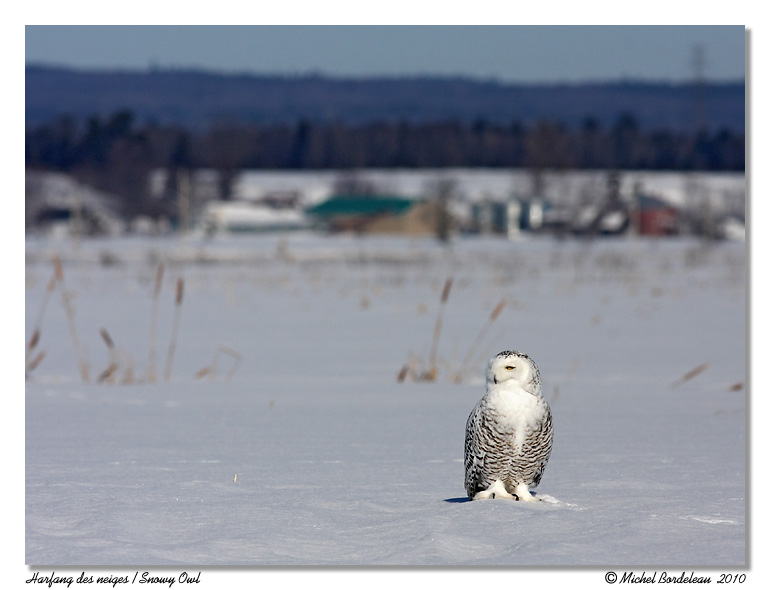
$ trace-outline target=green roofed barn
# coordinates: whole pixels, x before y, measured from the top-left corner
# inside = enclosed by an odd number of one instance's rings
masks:
[[[306,214],[331,231],[365,231],[368,226],[377,220],[405,215],[409,210],[420,202],[413,199],[391,195],[367,194],[338,194],[332,196],[327,200],[311,207],[306,210]]]

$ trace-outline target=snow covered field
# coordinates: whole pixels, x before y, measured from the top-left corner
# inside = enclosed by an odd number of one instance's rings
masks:
[[[457,240],[445,249],[432,241],[295,235],[211,239],[128,239],[71,243],[26,240],[26,339],[39,323],[41,360],[26,383],[26,563],[41,565],[535,565],[674,567],[746,565],[746,245],[723,242],[709,247],[693,240],[507,241],[492,238]],[[466,417],[484,391],[482,371],[488,357],[510,347],[525,351],[538,362],[554,417],[555,447],[537,494],[544,502],[466,502],[463,487],[462,445]],[[45,303],[55,255],[61,256],[65,291],[74,311],[74,327],[91,382],[83,384],[59,284]],[[164,264],[157,333],[157,382],[148,382],[154,285],[158,263]],[[408,361],[416,374],[427,367],[438,313],[442,314],[436,381],[396,380]],[[163,378],[174,321],[177,280],[184,284],[171,379]],[[95,383],[112,361],[117,366],[110,379]],[[439,301],[449,277],[454,281],[445,306]],[[111,354],[99,332],[103,327],[115,345]],[[490,325],[490,314],[502,300],[505,308]],[[452,379],[470,356],[461,382]]]

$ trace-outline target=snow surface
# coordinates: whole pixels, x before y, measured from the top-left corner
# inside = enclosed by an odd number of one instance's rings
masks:
[[[82,384],[59,288],[44,305],[38,349],[47,353],[26,382],[26,563],[41,565],[390,565],[741,566],[746,564],[746,256],[744,244],[667,240],[577,241],[464,239],[443,247],[433,241],[294,234],[196,240],[127,238],[80,243],[26,240],[26,339],[30,338],[44,304],[54,253],[62,257],[66,291],[91,382]],[[536,495],[544,502],[468,501],[464,498],[462,454],[465,419],[483,393],[483,368],[488,356],[510,347],[525,351],[537,361],[554,418],[555,448]],[[159,382],[147,383],[154,281],[159,260],[165,264],[158,330]],[[396,381],[403,365],[426,369],[437,315],[442,314],[436,382]],[[170,383],[162,379],[173,323],[175,282],[184,278],[179,337]],[[94,383],[111,359],[98,329],[105,328],[116,345],[116,383]],[[481,338],[477,351],[467,354],[500,300],[506,307]],[[469,355],[469,372],[459,384],[451,379]],[[443,310],[439,298],[448,276],[454,281]],[[216,360],[216,367],[201,379],[194,376]]]

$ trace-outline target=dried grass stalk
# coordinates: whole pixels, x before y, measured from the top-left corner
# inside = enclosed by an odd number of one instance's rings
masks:
[[[106,345],[111,352],[115,349],[113,340],[105,328],[101,328],[99,332]]]
[[[184,279],[180,278],[177,282],[176,291],[176,298],[175,302],[177,307],[181,305],[183,298],[183,293]]]
[[[703,372],[709,367],[709,363],[703,363],[693,369],[671,384],[670,387],[674,388],[692,379],[698,375]]]
[[[449,297],[453,280],[451,277],[446,280],[442,293],[441,300],[441,304],[445,304]]]
[[[31,373],[42,361],[46,354],[45,351],[40,351],[35,357],[32,361],[27,364],[27,373]]]
[[[212,373],[213,369],[209,366],[210,367],[205,367],[195,373],[194,378],[196,379],[200,379]]]
[[[505,300],[501,300],[490,315],[489,322],[490,323],[494,322],[500,314],[504,308],[506,304]]]
[[[62,272],[59,270],[54,272],[49,282],[40,308],[34,325],[36,330],[40,330],[44,314],[47,308],[51,294],[55,288],[58,281],[58,277]]]
[[[67,318],[70,333],[82,380],[87,383],[89,379],[87,364],[82,354],[74,319],[74,313],[66,289],[62,288],[61,291],[63,304]],[[63,271],[59,256],[54,256],[55,275],[56,281],[64,285]]]
[[[40,337],[40,329],[35,329],[33,333],[27,346],[27,350],[30,352],[35,349],[39,341]]]
[[[476,354],[479,345],[491,327],[503,310],[506,304],[503,298],[493,310],[489,318],[474,340],[453,379],[456,382],[460,382],[464,379],[470,363],[472,359]]]
[[[429,367],[424,380],[434,381],[437,374],[437,352],[440,335],[443,325],[443,311],[450,294],[453,280],[450,276],[445,282],[440,301],[440,305],[434,330],[433,337],[429,359]]]
[[[420,360],[415,358],[413,354],[409,352],[407,361],[403,367],[402,367],[397,376],[398,382],[402,382],[409,378],[412,380],[419,380],[420,376],[416,367],[422,364]]]
[[[226,381],[229,381],[236,372],[242,358],[242,356],[236,351],[229,347],[222,345],[216,352],[210,365],[196,372],[194,376],[196,379],[200,379],[208,375],[213,380],[217,374],[220,355],[224,354],[234,359],[234,363],[226,377]]]
[[[117,363],[113,362],[98,376],[97,382],[101,383],[113,377],[118,367]]]
[[[63,271],[59,255],[54,255],[54,267],[55,273],[54,277],[56,281],[63,281]]]
[[[113,340],[105,328],[100,328],[99,332],[109,351],[109,367],[99,376],[98,381],[100,383],[108,379],[110,383],[114,383],[114,377],[119,365],[117,354]]]
[[[155,382],[157,378],[157,330],[159,301],[159,297],[162,286],[162,282],[164,271],[164,266],[162,262],[157,267],[153,296],[153,301],[149,349],[148,378],[149,383]]]
[[[157,298],[159,296],[162,286],[162,282],[164,271],[164,266],[162,262],[160,262],[156,271],[156,275],[154,287],[154,298]]]
[[[38,344],[41,336],[41,329],[43,318],[49,302],[51,294],[55,288],[58,281],[58,277],[61,276],[61,262],[57,266],[58,256],[54,261],[55,269],[53,274],[50,279],[34,324],[33,333],[27,345],[25,355],[25,364],[29,373],[42,360],[42,356],[35,357],[37,361],[33,367],[30,361],[30,356]]]
[[[229,382],[231,380],[238,368],[243,357],[236,351],[224,345],[219,348],[223,353],[231,357],[234,361],[233,365],[227,375],[225,380]]]
[[[170,381],[174,356],[177,342],[181,310],[181,306],[183,299],[183,291],[184,279],[180,277],[177,281],[174,315],[171,340],[170,340],[165,371],[165,381]]]
[[[125,385],[133,384],[135,381],[133,366],[133,359],[130,354],[127,359],[125,372],[123,377],[121,383]]]

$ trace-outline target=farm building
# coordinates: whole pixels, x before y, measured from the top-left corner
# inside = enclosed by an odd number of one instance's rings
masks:
[[[252,233],[295,230],[305,229],[309,227],[307,220],[301,211],[287,207],[280,208],[247,201],[216,201],[207,203],[200,223],[206,233],[228,232],[233,233]]]
[[[39,232],[60,235],[70,235],[80,237],[88,235],[112,235],[120,233],[123,229],[117,197],[96,190],[76,181],[67,175],[56,173],[27,171],[25,177],[25,227],[27,232]]]
[[[678,233],[678,225],[679,213],[677,209],[669,204],[660,199],[651,196],[640,194],[636,200],[636,206],[632,213],[633,225],[638,234],[650,236],[668,236]]]
[[[430,203],[398,196],[373,194],[337,194],[322,202],[306,209],[306,214],[323,227],[333,232],[348,231],[376,233],[408,233],[412,234],[433,233],[436,227],[430,212]]]

